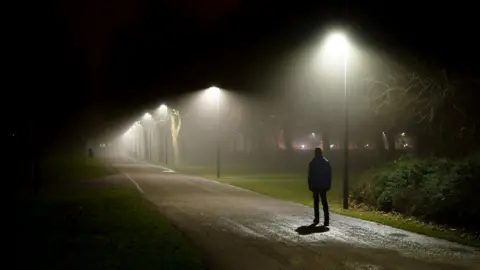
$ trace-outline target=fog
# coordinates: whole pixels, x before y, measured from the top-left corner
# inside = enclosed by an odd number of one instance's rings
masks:
[[[120,154],[186,171],[192,168],[200,168],[207,173],[225,175],[240,172],[305,172],[315,147],[321,147],[335,169],[340,169],[344,164],[345,147],[349,153],[348,165],[350,169],[364,169],[404,153],[411,154],[420,153],[419,139],[423,138],[425,147],[420,148],[426,153],[440,149],[431,136],[437,137],[434,122],[442,117],[435,114],[449,100],[437,93],[449,91],[450,78],[443,71],[402,55],[393,55],[379,49],[352,33],[347,33],[345,48],[337,44],[329,44],[332,34],[324,33],[322,38],[312,40],[284,57],[276,72],[264,87],[255,92],[242,89],[230,89],[225,85],[196,90],[173,101],[164,100],[161,107],[145,110],[145,114],[108,144],[99,148],[99,153]],[[460,129],[450,121],[452,134]],[[452,112],[451,116],[453,120],[459,115]],[[348,134],[348,147],[344,141]],[[466,121],[465,126],[474,123]]]

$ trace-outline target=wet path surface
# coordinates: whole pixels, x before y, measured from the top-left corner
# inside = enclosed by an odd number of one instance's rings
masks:
[[[329,230],[317,229],[313,232],[302,227],[310,224],[312,219],[312,209],[298,204],[275,199],[242,189],[202,178],[175,173],[162,167],[118,159],[109,162],[128,180],[151,201],[202,251],[209,269],[480,269],[480,251],[473,248],[408,232],[390,227],[339,215],[332,214]]]

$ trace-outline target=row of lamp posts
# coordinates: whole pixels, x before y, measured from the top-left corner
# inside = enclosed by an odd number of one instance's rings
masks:
[[[139,153],[142,152],[145,159],[152,160],[152,138],[158,124],[163,123],[164,128],[163,139],[164,160],[166,165],[168,165],[168,137],[169,125],[168,127],[169,119],[169,108],[164,104],[162,104],[153,115],[148,112],[145,113],[140,121],[136,121],[124,135],[133,135],[134,151],[137,157],[142,155]],[[215,101],[216,113],[216,172],[217,178],[220,178],[220,153],[221,149],[220,136],[221,121],[220,108],[220,95],[221,91],[219,87],[212,86],[205,90],[207,97]],[[139,140],[138,134],[134,132],[142,128],[143,140],[144,141],[143,148]],[[161,117],[157,119],[154,115],[158,115]]]
[[[348,39],[341,33],[333,33],[327,38],[326,47],[329,54],[337,58],[341,59],[342,63],[343,74],[342,78],[343,82],[343,86],[345,107],[345,132],[344,137],[345,141],[344,158],[343,185],[343,205],[344,209],[348,209],[348,190],[349,180],[348,176],[349,166],[349,151],[348,147],[349,143],[349,109],[348,102],[347,79],[347,63],[349,48]],[[213,86],[205,90],[205,93],[212,99],[216,100],[216,116],[217,120],[216,141],[216,172],[217,178],[220,178],[220,153],[221,149],[220,136],[221,121],[220,106],[220,98],[221,90],[217,87]],[[157,122],[151,114],[145,113],[142,120],[147,121],[156,126],[159,123],[164,123],[164,159],[166,164],[168,164],[168,130],[169,108],[163,104],[158,108],[156,113],[163,115],[164,117]],[[148,128],[149,132],[145,132],[145,145],[148,140],[148,156],[151,160],[151,153],[152,129]],[[139,120],[129,129],[128,133],[140,127],[146,129]],[[141,147],[136,136],[135,137],[134,147],[138,154]]]

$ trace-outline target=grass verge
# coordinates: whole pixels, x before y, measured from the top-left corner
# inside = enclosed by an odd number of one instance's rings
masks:
[[[58,163],[57,170],[51,171],[52,176],[58,180],[49,184],[55,187],[48,188],[33,197],[16,199],[16,251],[19,268],[56,269],[204,269],[199,256],[189,245],[183,235],[174,228],[169,221],[159,214],[156,208],[133,189],[106,185],[96,185],[89,182],[83,182],[84,177],[97,178],[111,172],[95,160],[85,162],[80,159]],[[65,184],[57,185],[61,178]]]
[[[313,206],[313,200],[306,183],[306,174],[296,173],[287,174],[269,173],[252,173],[248,172],[229,174],[223,174],[221,178],[217,179],[215,174],[213,174],[211,169],[189,166],[179,166],[172,168],[178,171],[197,175],[250,190],[276,198],[295,202],[309,206]],[[354,206],[348,210],[344,210],[341,203],[342,197],[342,174],[333,172],[334,177],[331,189],[328,194],[328,198],[331,211],[340,214],[365,220],[379,223],[421,234],[451,241],[471,246],[480,247],[480,241],[479,236],[434,224],[428,224],[412,218],[393,213],[385,213],[368,210],[359,206]],[[358,174],[352,173],[350,176],[351,181],[354,182]]]

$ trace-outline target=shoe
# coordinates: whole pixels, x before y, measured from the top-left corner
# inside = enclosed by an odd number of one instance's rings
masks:
[[[324,227],[328,227],[329,226],[329,222],[324,222]]]
[[[319,224],[319,220],[318,219],[314,219],[313,224],[315,224],[315,225]]]

